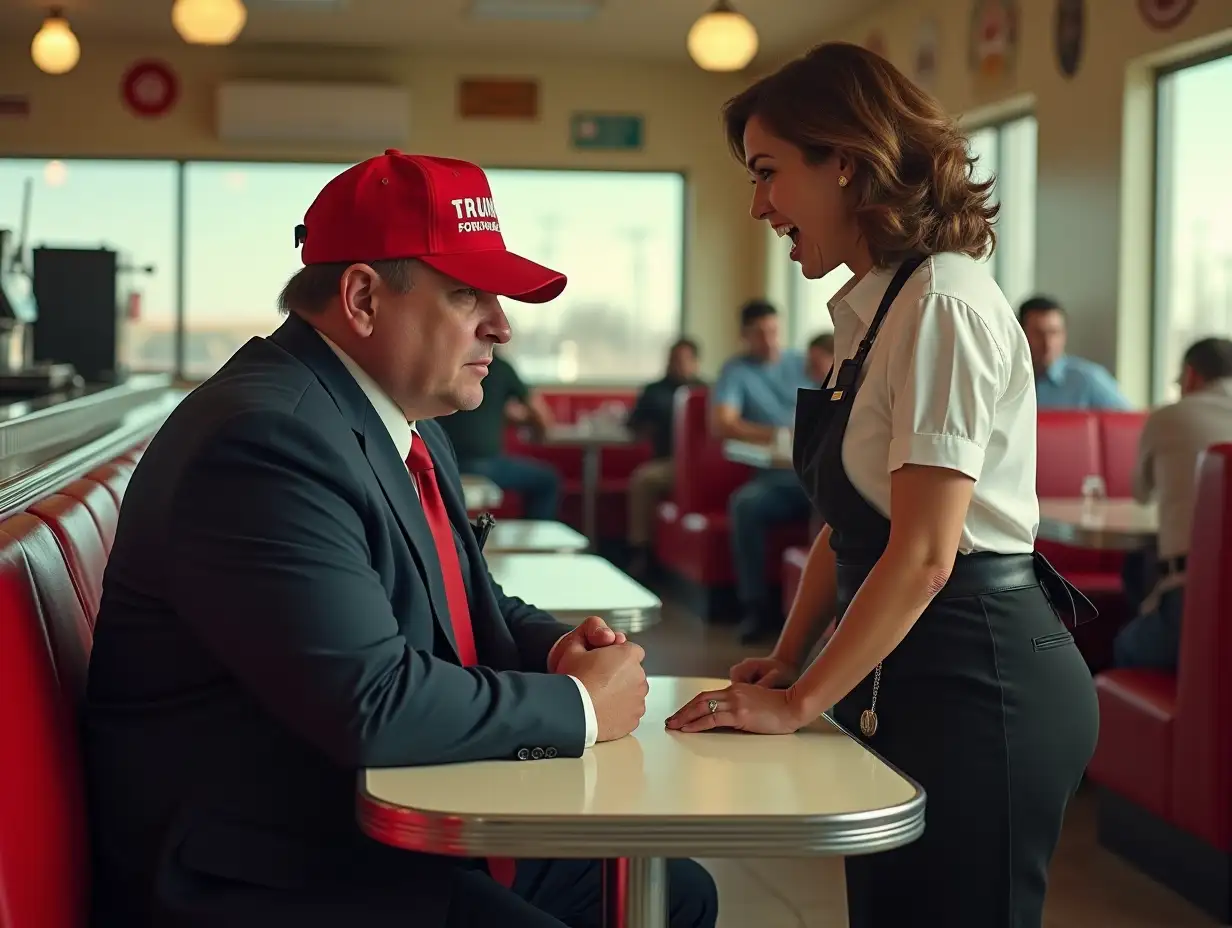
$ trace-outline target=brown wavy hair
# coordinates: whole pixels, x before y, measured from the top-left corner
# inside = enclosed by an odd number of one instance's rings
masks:
[[[857,164],[850,186],[857,222],[877,267],[895,263],[913,254],[963,253],[978,258],[991,252],[997,239],[992,225],[1000,209],[992,200],[993,180],[978,182],[972,178],[975,159],[969,154],[966,137],[936,99],[915,85],[885,59],[853,43],[829,43],[820,45],[744,90],[724,104],[723,115],[729,146],[742,164],[745,160],[743,137],[747,121],[756,116],[772,134],[800,148],[809,163],[822,163],[837,150],[851,155]]]

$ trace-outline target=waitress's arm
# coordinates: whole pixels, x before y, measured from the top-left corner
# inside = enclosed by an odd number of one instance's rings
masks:
[[[818,627],[833,620],[836,609],[836,576],[835,557],[830,544],[831,529],[828,525],[823,527],[814,540],[804,566],[796,594],[783,629],[771,656],[799,668],[816,638]]]
[[[824,650],[792,688],[788,698],[798,705],[804,718],[815,718],[834,705],[866,677],[900,643],[947,580],[954,564],[975,480],[949,468],[906,464],[891,475],[891,530],[888,546],[865,580]]]

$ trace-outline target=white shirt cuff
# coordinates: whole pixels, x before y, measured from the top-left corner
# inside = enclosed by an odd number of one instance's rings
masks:
[[[585,740],[585,748],[593,747],[597,740],[597,718],[592,700],[582,681],[570,674],[570,678],[574,681],[580,693],[584,710],[586,731]]]

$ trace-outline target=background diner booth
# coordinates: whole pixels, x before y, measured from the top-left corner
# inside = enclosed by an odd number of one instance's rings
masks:
[[[740,643],[731,507],[733,494],[765,471],[791,469],[790,444],[726,442],[713,432],[711,391],[723,363],[740,351],[740,305],[761,298],[777,307],[782,351],[799,351],[833,326],[827,305],[849,272],[805,281],[777,236],[749,217],[749,177],[726,149],[718,110],[731,95],[817,43],[842,39],[877,50],[961,120],[979,176],[996,177],[998,245],[986,264],[1013,307],[1042,290],[1064,303],[1068,355],[1106,368],[1130,408],[1040,407],[1036,425],[1037,549],[1099,608],[1100,618],[1071,630],[1097,684],[1099,744],[1069,810],[1050,876],[1045,922],[1051,928],[1192,928],[1232,924],[1232,437],[1194,459],[1194,496],[1178,663],[1163,670],[1113,667],[1113,639],[1134,614],[1124,579],[1161,530],[1158,505],[1134,497],[1140,442],[1151,411],[1175,401],[1184,350],[1203,336],[1232,337],[1232,121],[1232,3],[1047,0],[736,0],[738,35],[757,39],[719,54],[708,0],[459,0],[393,5],[374,0],[137,0],[125,3],[5,4],[0,10],[0,861],[0,928],[87,928],[92,884],[89,819],[77,726],[107,562],[131,477],[166,417],[243,344],[278,327],[277,293],[300,264],[291,233],[321,185],[349,165],[390,147],[472,160],[487,171],[507,244],[569,274],[565,295],[548,305],[505,304],[515,336],[502,352],[551,418],[541,433],[512,418],[502,429],[501,454],[548,467],[561,481],[556,517],[529,520],[518,488],[464,473],[466,508],[485,534],[484,557],[502,587],[574,624],[596,614],[646,648],[650,708],[634,734],[570,758],[356,771],[356,828],[394,848],[466,856],[602,858],[611,928],[664,926],[665,858],[697,857],[717,880],[722,928],[847,925],[842,858],[902,847],[927,830],[927,792],[828,719],[784,738],[667,733],[660,721],[703,689],[723,686],[732,665],[773,645]],[[634,569],[630,489],[660,453],[630,415],[682,336],[698,343],[701,383],[679,387],[667,410],[670,486],[653,504],[648,570]],[[806,517],[767,529],[763,576],[786,615],[820,525]],[[214,5],[224,27],[212,36],[197,16]]]

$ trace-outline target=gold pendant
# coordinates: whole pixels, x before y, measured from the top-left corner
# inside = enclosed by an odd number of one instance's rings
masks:
[[[878,718],[874,710],[867,709],[862,712],[859,723],[860,729],[864,736],[871,737],[876,733],[878,726]]]

